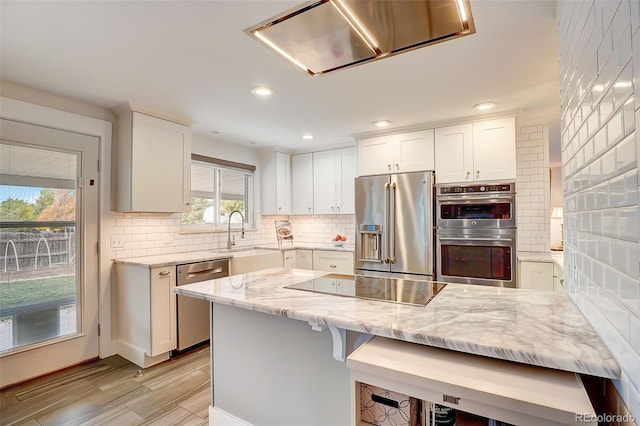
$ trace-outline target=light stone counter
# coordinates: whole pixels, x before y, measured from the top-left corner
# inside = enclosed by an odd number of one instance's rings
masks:
[[[176,253],[169,254],[145,256],[115,259],[111,260],[115,263],[129,264],[153,267],[159,267],[179,264],[184,263],[189,263],[201,261],[226,259],[231,257],[231,253],[223,253],[212,250],[210,251],[200,251]]]
[[[317,271],[277,268],[266,270],[183,286],[175,289],[176,293],[234,307],[322,325],[330,326],[495,358],[613,379],[621,378],[619,366],[607,348],[581,313],[566,294],[528,290],[457,284],[450,284],[425,307],[421,307],[282,288],[287,285],[327,274]]]
[[[517,252],[517,261],[534,262],[541,262],[554,263],[559,266],[561,272],[564,268],[564,251],[551,251],[547,252]]]
[[[354,251],[354,245],[335,246],[334,244],[312,243],[297,243],[292,244],[285,242],[280,249],[277,244],[270,244],[242,247],[236,247],[231,250],[221,249],[217,249],[146,256],[112,259],[113,263],[132,264],[153,267],[158,267],[209,260],[216,260],[234,257],[241,257],[254,254],[256,250],[279,250],[285,251],[298,249],[317,250],[343,251],[350,252]]]

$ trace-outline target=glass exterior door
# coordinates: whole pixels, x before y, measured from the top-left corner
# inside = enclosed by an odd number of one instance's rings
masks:
[[[9,381],[26,379],[48,371],[39,371],[39,366],[50,365],[49,371],[77,363],[97,355],[97,240],[98,236],[97,181],[97,138],[2,120],[2,139],[0,143],[0,262],[0,364],[3,386],[8,375]],[[26,361],[32,357],[43,359],[49,355],[53,357],[37,366],[30,366]],[[21,370],[22,377],[14,371],[14,365]]]

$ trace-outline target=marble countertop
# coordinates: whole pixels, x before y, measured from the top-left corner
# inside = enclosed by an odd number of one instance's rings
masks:
[[[152,267],[158,267],[209,260],[227,259],[231,257],[229,253],[222,253],[211,250],[209,251],[199,251],[176,253],[135,257],[115,259],[111,259],[115,263],[128,264]]]
[[[322,250],[339,251],[354,252],[355,248],[354,244],[345,244],[342,246],[337,246],[332,243],[317,243],[293,242],[283,241],[281,248],[279,247],[277,243],[265,245],[256,246],[256,248],[279,249],[283,250],[283,251],[299,249],[314,250]]]
[[[417,343],[500,359],[613,379],[620,378],[620,368],[607,348],[576,306],[564,292],[550,292],[457,284],[449,284],[425,307],[368,300],[282,288],[285,286],[328,274],[318,271],[278,268],[266,270],[182,286],[175,289],[175,293],[240,308],[328,326],[332,326]]]
[[[152,267],[158,267],[209,260],[215,260],[254,254],[256,250],[280,250],[285,251],[298,249],[339,251],[350,252],[354,251],[354,245],[335,246],[334,244],[314,243],[295,243],[293,244],[285,242],[280,249],[277,244],[271,244],[243,247],[237,247],[231,250],[221,249],[217,249],[156,255],[134,257],[126,258],[112,259],[113,263],[131,264]]]

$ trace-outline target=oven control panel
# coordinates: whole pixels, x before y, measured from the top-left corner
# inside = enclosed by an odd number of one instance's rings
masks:
[[[476,185],[454,186],[443,186],[439,187],[438,194],[463,194],[486,193],[514,192],[514,188],[515,184],[509,183],[504,183],[502,184],[488,184]]]

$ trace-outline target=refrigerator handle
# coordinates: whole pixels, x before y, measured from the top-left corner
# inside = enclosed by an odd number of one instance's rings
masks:
[[[390,230],[389,221],[389,217],[390,213],[389,209],[390,201],[389,191],[390,187],[390,183],[385,181],[384,188],[385,199],[384,208],[384,225],[383,240],[384,238],[383,246],[382,261],[387,264],[390,262],[389,255],[389,228]]]
[[[389,223],[390,221],[389,230],[390,252],[390,256],[389,263],[395,264],[397,259],[396,258],[395,232],[396,224],[396,190],[397,186],[395,182],[391,184],[392,197],[391,198],[392,203],[390,209],[391,213]]]

